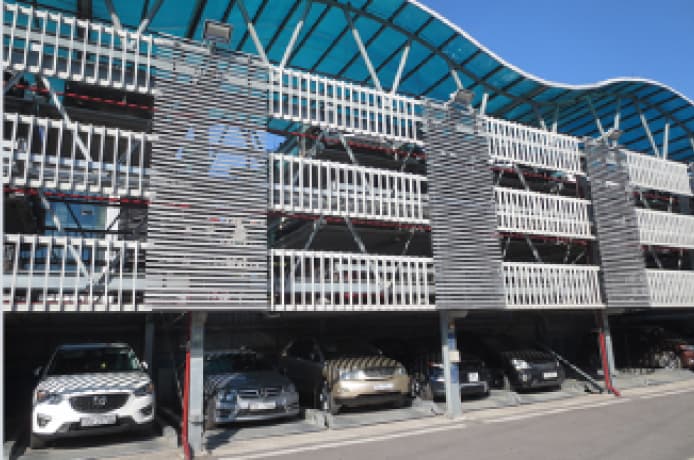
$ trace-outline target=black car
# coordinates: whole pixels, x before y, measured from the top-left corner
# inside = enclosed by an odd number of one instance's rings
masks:
[[[489,395],[491,375],[483,360],[476,356],[471,354],[463,354],[458,365],[459,370],[458,381],[461,396],[484,396]],[[445,391],[444,368],[442,363],[437,361],[428,362],[425,373],[424,380],[420,386],[420,396],[424,399],[441,399],[445,398]]]
[[[508,335],[494,335],[478,338],[472,346],[481,352],[489,366],[502,372],[503,385],[504,389],[525,390],[540,388],[560,388],[565,378],[565,372],[562,366],[552,355],[533,344],[524,342]]]

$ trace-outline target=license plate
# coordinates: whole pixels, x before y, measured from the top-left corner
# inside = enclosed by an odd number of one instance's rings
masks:
[[[107,425],[111,425],[116,424],[117,419],[115,414],[106,414],[104,415],[97,415],[89,417],[84,417],[80,419],[80,425],[83,427],[89,427]]]
[[[382,384],[375,384],[374,386],[374,390],[379,391],[390,390],[394,388],[394,384],[392,383],[384,383]]]
[[[471,372],[473,373],[468,373],[468,382],[473,383],[480,381],[479,380],[479,374],[476,372]]]
[[[556,372],[544,372],[543,374],[543,378],[546,379],[554,379],[558,377],[558,373]]]
[[[249,403],[249,409],[252,410],[268,410],[275,409],[276,407],[276,402],[274,401],[271,401],[267,402],[253,402]]]

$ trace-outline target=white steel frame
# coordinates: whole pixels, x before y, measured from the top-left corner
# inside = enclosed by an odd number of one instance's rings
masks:
[[[641,188],[659,190],[681,195],[692,196],[693,194],[688,173],[688,169],[686,164],[646,155],[626,150],[622,150],[626,155],[630,183]]]
[[[501,231],[582,239],[593,239],[588,210],[590,204],[589,200],[561,196],[503,187],[495,187],[495,193],[497,220],[497,228]]]
[[[651,307],[685,307],[694,308],[694,271],[679,270],[647,269],[646,271],[650,293],[651,303]]]
[[[422,143],[417,130],[417,124],[421,121],[422,103],[412,98],[301,71],[270,65],[269,72],[269,108],[271,116],[278,118],[334,130],[402,142]]]
[[[502,262],[507,307],[511,308],[530,309],[540,309],[549,307],[570,309],[583,308],[600,308],[605,307],[601,298],[598,274],[600,270],[598,266],[579,265]]]
[[[148,146],[155,138],[150,134],[75,122],[9,113],[4,113],[6,128],[2,151],[3,161],[9,162],[9,168],[3,168],[3,184],[18,187],[31,187],[135,197],[148,197],[149,171],[145,168]],[[79,142],[86,147],[89,158],[85,158]],[[21,136],[20,129],[27,134]],[[62,150],[67,142],[68,148]]]
[[[517,123],[486,116],[482,116],[481,134],[488,138],[489,154],[494,162],[511,163],[551,170],[561,171],[573,175],[580,175],[584,174],[581,162],[583,154],[579,148],[579,139],[574,137],[531,127]]]
[[[642,244],[660,246],[694,249],[694,216],[637,208],[636,212],[638,220],[640,233],[640,240]]]
[[[271,309],[277,311],[345,311],[430,310],[436,308],[432,302],[433,259],[424,257],[370,255],[351,253],[274,249],[271,252],[272,267],[279,267],[280,273],[271,270]]]
[[[270,154],[269,180],[271,185],[269,200],[269,208],[274,211],[344,217],[416,224],[428,224],[429,220],[425,215],[426,199],[425,189],[427,177],[380,169],[279,154]]]
[[[11,24],[4,26],[3,41],[3,68],[17,71],[35,73],[85,83],[143,93],[151,92],[151,75],[154,38],[150,36],[84,20],[10,3],[4,2],[4,20]]]
[[[145,273],[138,268],[144,261],[145,243],[134,241],[29,235],[5,234],[3,249],[3,306],[5,311],[136,311],[139,307],[139,298],[144,289]],[[21,300],[18,290],[22,290],[25,294]]]

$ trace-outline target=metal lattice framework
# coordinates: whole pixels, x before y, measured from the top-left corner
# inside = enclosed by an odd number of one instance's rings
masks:
[[[421,103],[412,98],[396,94],[386,93],[375,89],[296,70],[270,66],[270,82],[269,87],[270,113],[273,117],[344,132],[367,135],[396,141],[421,143],[417,130],[417,124],[421,119]]]
[[[3,172],[3,184],[15,187],[31,187],[135,197],[147,196],[148,176],[147,168],[153,136],[148,134],[76,122],[9,113],[5,113],[5,138],[3,142],[3,159],[12,165]]]
[[[330,252],[273,249],[271,253],[272,262],[271,279],[271,308],[276,311],[358,311],[381,310],[426,310],[435,308],[433,301],[433,258],[393,256]]]
[[[4,3],[4,20],[6,24],[3,40],[8,48],[3,55],[3,68],[17,71],[39,73],[46,76],[148,94],[151,90],[151,76],[154,41],[153,37],[84,20],[10,3]]]
[[[601,268],[595,266],[556,264],[522,263],[504,262],[503,266],[506,303],[508,307],[525,309],[546,308],[550,306],[554,308],[600,308],[605,307],[601,298],[598,274]]]
[[[582,199],[567,197],[501,187],[495,187],[495,193],[498,228],[501,231],[582,239],[593,239],[588,211],[590,201]]]
[[[280,250],[271,250],[270,308],[280,311],[424,310],[442,307],[461,282],[472,280],[484,308],[603,308],[597,266],[499,262],[495,231],[592,240],[588,200],[491,186],[488,166],[509,164],[563,173],[567,176],[582,175],[584,155],[576,138],[551,131],[485,116],[461,129],[460,120],[449,120],[422,137],[421,123],[435,104],[395,93],[408,56],[404,53],[391,91],[383,91],[365,50],[360,49],[377,89],[283,66],[245,56],[211,76],[210,50],[180,39],[155,37],[14,4],[6,4],[3,63],[15,82],[25,72],[40,76],[63,120],[4,113],[3,178],[4,185],[123,197],[152,198],[150,176],[156,177],[158,196],[149,210],[155,244],[118,240],[7,234],[4,239],[7,311],[136,311],[143,308],[145,258],[148,262],[151,300],[166,307],[174,300],[188,307],[187,292],[205,307],[236,302],[244,308],[267,308],[265,210],[429,225],[429,207],[438,214],[435,229],[449,230],[447,239],[434,241],[436,260],[445,259],[448,268],[462,257],[476,258],[464,280],[456,272],[437,269],[439,300],[434,304],[434,258]],[[259,140],[268,116],[280,120],[366,137],[372,141],[426,145],[432,181],[418,175],[278,154],[269,155],[269,190],[264,189],[265,152]],[[174,97],[168,108],[170,125],[154,125],[165,137],[71,121],[45,76],[135,93],[159,95],[160,88]],[[615,183],[692,196],[686,165],[626,151],[627,180],[613,171],[597,171],[598,182]],[[694,248],[692,217],[637,209],[642,244]],[[690,271],[638,270],[647,274],[652,306],[692,306]],[[598,195],[602,245],[625,249],[617,222],[628,214],[605,187]],[[253,203],[252,217],[221,211],[208,197],[199,196],[200,178],[215,188],[214,197],[244,197],[233,204]],[[207,138],[188,136],[191,112],[206,120]],[[464,232],[472,230],[476,238],[451,240],[454,216],[463,216]],[[623,304],[629,308],[642,293],[632,273]],[[244,103],[218,99],[215,88],[249,96]],[[216,173],[245,170],[251,180],[243,185]],[[153,142],[160,151],[158,171],[149,165]],[[451,140],[459,135],[469,158],[455,158],[460,146]],[[213,131],[220,122],[234,133],[215,137]],[[172,260],[197,265],[195,270],[172,268]],[[254,272],[250,278],[229,280],[244,269]],[[182,82],[199,91],[175,94]],[[230,243],[233,248],[222,257],[216,245]],[[214,149],[204,160],[188,154]],[[181,244],[181,237],[193,232],[195,241]],[[464,308],[457,300],[449,300],[446,308]],[[437,211],[426,193],[434,188]],[[246,298],[228,290],[249,290]],[[152,87],[154,72],[158,72],[157,91]],[[653,151],[659,152],[646,125]],[[233,71],[249,64],[251,72]],[[246,187],[259,191],[253,200]],[[236,139],[233,147],[220,137]],[[268,210],[259,197],[269,197]],[[248,228],[255,239],[249,246]],[[194,258],[181,252],[197,251]]]
[[[651,306],[656,307],[688,307],[690,308],[694,306],[694,271],[651,269],[646,270],[651,302]]]
[[[636,212],[639,224],[641,244],[660,246],[694,249],[694,216],[636,208]]]
[[[579,140],[573,137],[527,126],[516,123],[487,116],[481,118],[483,126],[482,132],[489,140],[489,154],[493,161],[497,162],[518,164],[538,168],[559,171],[574,175],[583,174],[581,159],[583,155],[579,148]]]
[[[387,170],[271,153],[269,170],[271,187],[269,206],[271,210],[285,212],[379,220],[403,223],[425,224],[429,221],[425,216],[426,195],[424,194],[427,177]]]
[[[4,296],[4,309],[14,311],[135,311],[139,309],[144,289],[146,244],[136,241],[8,234],[4,236],[3,289],[9,294]]]
[[[693,196],[687,165],[680,163],[625,150],[623,151],[626,155],[630,183],[641,188],[659,190],[682,195]]]

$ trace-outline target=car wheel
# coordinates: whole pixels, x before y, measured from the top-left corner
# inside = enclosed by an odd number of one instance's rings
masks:
[[[29,445],[31,449],[41,449],[45,447],[46,445],[46,441],[42,438],[37,436],[32,433],[30,436]]]
[[[205,430],[211,430],[215,429],[217,425],[215,419],[216,405],[216,401],[214,397],[213,397],[208,400],[207,407],[207,411],[205,419],[205,424],[204,426]]]
[[[328,383],[324,381],[321,387],[319,395],[320,403],[320,409],[333,415],[339,413],[341,406],[336,403],[333,396],[331,391],[329,391],[328,387]]]
[[[423,400],[427,400],[429,401],[434,399],[433,396],[433,392],[431,386],[431,384],[427,382],[423,385],[421,390],[420,392],[420,396]]]

